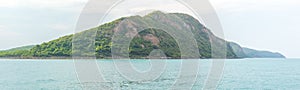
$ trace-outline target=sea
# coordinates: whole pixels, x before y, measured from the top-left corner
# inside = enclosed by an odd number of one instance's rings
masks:
[[[196,90],[204,89],[207,84],[208,78],[213,70],[214,60],[207,59],[193,60],[193,62],[197,62],[198,68],[188,68],[182,69],[184,64],[183,63],[190,60],[76,60],[78,61],[70,60],[64,60],[42,59],[44,60],[30,59],[0,59],[0,90],[105,90],[109,89],[114,90],[158,90],[177,89],[182,90],[181,88]],[[228,59],[224,60],[224,64],[215,64],[218,65],[225,65],[216,71],[222,74],[216,79],[215,85],[213,89],[222,90],[271,90],[275,89],[286,90],[300,90],[300,59],[281,59],[263,58],[265,59],[256,58],[254,59]],[[98,70],[100,72],[97,72],[103,80],[97,81],[97,80],[89,82],[84,80],[79,74],[85,73],[83,72],[78,73],[78,65],[80,61],[93,63],[98,66],[92,70],[88,68],[86,68],[86,73],[89,73],[94,70]],[[116,66],[118,65],[127,64],[124,62],[130,62],[130,64],[136,71],[145,74],[139,74],[133,73],[132,75],[119,71],[124,69]],[[162,71],[154,73],[146,73],[149,72],[153,72],[152,67]],[[162,66],[155,66],[156,62],[164,62]],[[95,75],[91,73],[91,74],[85,77],[92,79]],[[179,77],[181,74],[184,74],[188,76]],[[139,75],[144,75],[136,78],[135,80],[134,77]],[[79,68],[81,69],[85,69],[84,65]],[[196,71],[195,75],[191,75]],[[187,73],[191,73],[190,77]],[[179,82],[179,85],[174,83]],[[144,77],[144,80],[140,77]],[[194,84],[187,85],[191,83]],[[186,70],[188,71],[181,71]]]

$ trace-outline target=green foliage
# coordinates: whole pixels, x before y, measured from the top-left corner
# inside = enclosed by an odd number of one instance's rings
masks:
[[[29,46],[24,46],[10,49],[8,50],[4,50],[6,51],[10,51],[23,50],[29,50],[35,46],[36,45],[27,45]]]
[[[16,57],[27,56],[28,55],[28,51],[30,50],[15,50],[13,51],[1,51],[0,53],[0,57]]]
[[[65,36],[55,40],[51,41],[47,43],[44,43],[40,45],[38,45],[34,47],[30,50],[30,54],[35,57],[49,57],[54,56],[58,57],[63,56],[69,56],[71,55],[72,41],[72,35],[68,35],[70,36]]]
[[[30,46],[26,46],[14,48],[8,50],[0,51],[0,57],[19,57],[26,56],[30,56],[30,52],[29,54],[30,49],[34,47],[36,45],[28,45]]]

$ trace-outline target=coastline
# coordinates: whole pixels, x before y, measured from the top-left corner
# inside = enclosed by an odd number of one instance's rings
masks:
[[[49,60],[61,59],[62,60],[71,60],[76,59],[81,60],[79,59],[88,60],[96,60],[94,59],[101,60],[112,60],[112,57],[107,58],[103,58],[87,57],[0,57],[0,59],[17,59],[24,60],[28,59],[35,60],[41,59],[44,60],[48,59]],[[184,59],[196,60],[202,59],[206,59],[204,60],[211,59],[230,59],[234,60],[239,59],[248,59],[246,58],[181,58]],[[153,59],[164,60],[164,59],[171,60],[180,60],[180,58],[155,58]],[[134,60],[137,59],[135,60],[147,59],[147,60],[151,58],[135,58],[132,60]],[[122,59],[117,59],[120,60],[124,60]]]

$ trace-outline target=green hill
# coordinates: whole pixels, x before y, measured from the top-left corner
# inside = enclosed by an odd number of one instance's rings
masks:
[[[28,51],[34,47],[36,46],[34,45],[27,45],[29,46],[24,46],[10,49],[6,50],[0,51],[0,57],[15,57],[24,56],[28,56],[29,55]]]
[[[85,37],[92,35],[96,35],[95,42],[95,53],[85,53],[81,56],[91,56],[95,54],[97,58],[111,58],[112,39],[114,32],[121,32],[129,38],[133,38],[129,46],[129,56],[132,58],[145,58],[149,55],[152,50],[156,49],[160,49],[165,52],[166,56],[172,58],[180,58],[181,54],[177,43],[175,39],[170,35],[159,28],[149,28],[149,26],[159,26],[169,30],[173,30],[175,31],[180,29],[185,30],[191,30],[194,35],[195,40],[196,39],[201,58],[211,58],[211,48],[210,41],[218,42],[225,41],[215,36],[208,28],[203,25],[196,19],[189,15],[180,13],[164,13],[159,11],[155,11],[143,17],[139,16],[124,17],[116,20],[88,30],[74,34],[77,36],[81,37],[82,40],[89,39]],[[29,50],[24,50],[20,51],[16,54],[11,55],[16,52],[0,52],[0,56],[1,57],[71,57],[72,53],[81,52],[79,51],[72,51],[72,42],[81,42],[81,40],[73,40],[73,35],[68,35],[49,42],[42,43],[33,47]],[[238,44],[227,42],[227,58],[244,58],[248,56],[246,54]],[[77,48],[82,48],[79,50],[86,50],[92,47],[91,43],[82,43],[82,47],[74,47]],[[137,29],[140,29],[145,27],[144,31],[138,33]],[[122,27],[123,24],[126,27]],[[96,31],[96,34],[92,33]],[[2,53],[7,53],[5,54],[1,54]],[[119,24],[122,23],[122,25]]]
[[[33,47],[37,45],[29,45],[27,46],[23,46],[10,49],[6,50],[2,50],[5,51],[10,51],[23,50],[29,50],[33,48]]]

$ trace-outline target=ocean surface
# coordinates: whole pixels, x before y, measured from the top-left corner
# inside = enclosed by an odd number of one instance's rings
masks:
[[[3,90],[72,90],[91,89],[95,89],[94,84],[89,87],[89,82],[79,82],[73,60],[24,60],[0,59],[0,89]],[[225,64],[222,77],[220,81],[217,85],[218,90],[236,89],[239,90],[250,90],[273,89],[281,89],[296,90],[300,89],[300,59],[234,59],[232,60],[225,60]],[[124,90],[133,89],[133,90],[140,89],[164,90],[170,88],[177,79],[180,72],[181,60],[170,60],[166,61],[167,64],[162,74],[157,78],[153,80],[143,81],[131,81],[126,79],[119,74],[114,66],[114,63],[124,61],[96,60],[97,63],[102,73],[101,74],[107,80],[104,82],[97,82],[98,88],[107,89],[107,88]],[[211,67],[212,61],[210,60],[196,60],[200,63],[199,69],[190,69],[193,70],[199,70],[196,81],[192,88],[194,90],[202,89]],[[142,71],[148,70],[151,65],[148,60],[134,60],[130,62],[139,70]],[[185,87],[184,82],[177,87]]]

